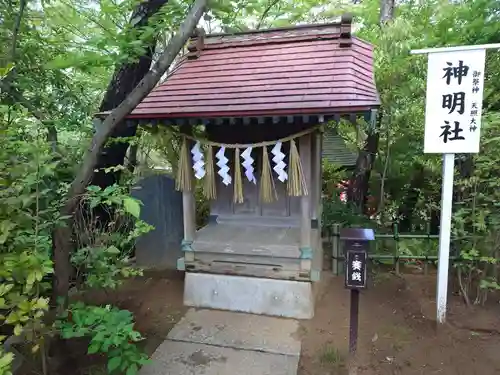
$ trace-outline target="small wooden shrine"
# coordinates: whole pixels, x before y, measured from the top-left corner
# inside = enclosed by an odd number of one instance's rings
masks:
[[[319,280],[322,267],[321,224],[321,176],[322,134],[325,124],[336,122],[345,117],[354,121],[359,117],[372,121],[379,101],[374,81],[371,45],[351,35],[351,17],[345,16],[337,23],[313,25],[230,34],[206,35],[198,28],[189,45],[187,53],[172,71],[166,81],[154,89],[130,115],[129,119],[169,126],[179,125],[184,135],[177,176],[177,187],[183,193],[183,210],[184,238],[182,245],[184,257],[178,260],[178,268],[186,271],[185,301],[187,305],[302,318],[312,318],[314,302],[313,283]],[[202,229],[195,230],[194,184],[197,179],[202,183],[205,196],[211,200],[210,223]],[[204,124],[204,135],[192,133],[192,127]]]

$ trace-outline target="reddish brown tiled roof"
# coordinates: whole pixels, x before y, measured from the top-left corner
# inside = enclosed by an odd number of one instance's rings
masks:
[[[359,111],[364,111],[379,105],[379,99],[374,80],[373,67],[373,49],[371,45],[349,34],[338,24],[303,26],[294,28],[245,33],[234,35],[206,35],[200,43],[201,49],[195,58],[184,57],[163,84],[158,85],[135,109],[128,118],[146,118],[230,117],[308,114],[322,114]]]

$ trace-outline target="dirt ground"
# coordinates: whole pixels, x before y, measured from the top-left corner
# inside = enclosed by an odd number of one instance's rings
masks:
[[[483,375],[500,374],[500,305],[494,301],[485,307],[467,308],[457,296],[451,297],[447,325],[436,330],[435,319],[435,275],[408,275],[398,276],[386,272],[375,274],[367,290],[361,293],[357,367],[359,375],[433,375]],[[316,308],[315,317],[311,320],[302,322],[299,334],[303,339],[299,375],[347,375],[349,292],[344,289],[342,279],[325,273],[326,278]],[[176,322],[182,317],[186,310],[182,303],[183,285],[182,274],[149,273],[143,277],[128,281],[119,291],[107,293],[103,291],[94,292],[85,298],[95,304],[113,303],[134,313],[136,321],[136,328],[146,337],[145,348],[148,353],[152,353]],[[103,358],[92,360],[86,355],[86,345],[72,345],[68,345],[68,362],[74,375],[105,375]]]
[[[358,357],[355,361],[358,375],[449,375],[500,374],[500,304],[493,302],[485,307],[467,308],[458,296],[452,296],[449,301],[448,324],[437,329],[435,321],[435,275],[406,275],[398,276],[386,272],[374,275],[368,289],[362,292],[360,298]],[[349,325],[349,292],[344,289],[342,279],[330,277],[318,302],[314,319],[302,323],[301,333],[303,340],[299,375],[347,374]]]

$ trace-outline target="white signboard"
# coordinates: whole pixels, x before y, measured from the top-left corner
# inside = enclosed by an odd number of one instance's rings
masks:
[[[426,109],[424,149],[424,153],[479,153],[479,148],[485,57],[485,48],[476,50],[469,50],[431,53],[428,56],[428,63]]]

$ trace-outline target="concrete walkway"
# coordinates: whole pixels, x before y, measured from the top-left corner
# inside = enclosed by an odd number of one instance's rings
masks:
[[[170,332],[167,339],[159,346],[153,355],[153,361],[140,370],[140,375],[276,375],[296,375],[297,371],[301,347],[300,341],[297,335],[299,323],[295,320],[222,311],[190,309],[185,316]]]

